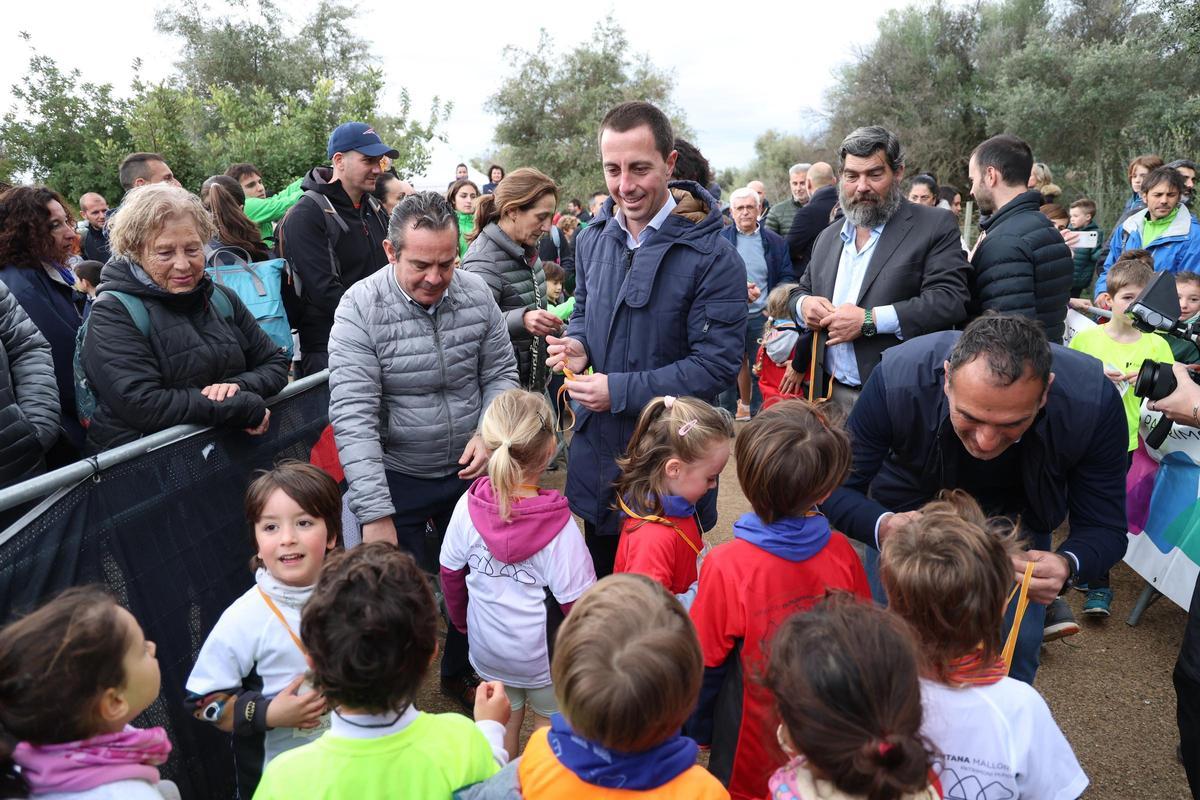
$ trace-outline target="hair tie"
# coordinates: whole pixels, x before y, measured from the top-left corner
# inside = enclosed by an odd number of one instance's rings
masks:
[[[884,740],[880,740],[878,747],[878,755],[886,757],[892,750],[896,746],[892,743]]]
[[[674,404],[676,399],[675,396],[667,395],[663,397],[664,406],[668,411],[672,410]]]
[[[698,425],[698,420],[692,419],[680,426],[678,433],[679,436],[685,436]]]
[[[512,443],[511,439],[501,439],[500,445],[504,447],[511,447]]]

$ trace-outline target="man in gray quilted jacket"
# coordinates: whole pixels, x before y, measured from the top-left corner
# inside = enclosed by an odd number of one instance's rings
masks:
[[[427,521],[441,535],[461,494],[486,470],[488,454],[476,432],[481,414],[495,396],[518,385],[515,356],[504,321],[489,288],[479,276],[455,269],[459,232],[455,212],[442,196],[430,191],[406,197],[393,211],[384,248],[390,268],[380,269],[349,288],[339,302],[329,340],[330,396],[329,416],[349,488],[348,505],[363,527],[363,541],[389,541],[409,550],[428,571],[436,572],[437,554],[424,552]],[[465,703],[472,691],[465,636],[450,626],[442,664],[442,689]]]

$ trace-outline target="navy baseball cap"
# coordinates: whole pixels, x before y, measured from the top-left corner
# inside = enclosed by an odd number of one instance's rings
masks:
[[[327,157],[332,158],[335,153],[342,152],[357,151],[370,157],[387,156],[394,159],[399,157],[398,151],[384,144],[379,136],[372,127],[365,123],[359,122],[349,122],[338,126],[332,133],[329,139],[327,147]]]

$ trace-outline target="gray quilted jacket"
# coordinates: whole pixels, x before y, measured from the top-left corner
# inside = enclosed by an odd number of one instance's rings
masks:
[[[443,477],[461,470],[458,460],[475,431],[483,410],[499,393],[517,386],[516,362],[503,319],[483,279],[457,269],[434,315],[404,296],[389,265],[347,289],[337,308],[329,341],[330,395],[329,412],[340,460],[349,484],[350,511],[364,524],[395,513],[384,470],[391,470],[415,477]]]
[[[60,403],[50,345],[5,285],[0,282],[0,486],[5,486],[36,475],[44,468],[43,456],[57,440],[60,430]]]
[[[545,385],[545,339],[535,337],[526,330],[523,324],[523,317],[526,311],[546,307],[545,273],[536,248],[524,249],[516,243],[495,223],[489,223],[471,244],[461,263],[463,269],[481,276],[486,282],[503,315],[517,360],[520,382],[523,387],[540,391]]]

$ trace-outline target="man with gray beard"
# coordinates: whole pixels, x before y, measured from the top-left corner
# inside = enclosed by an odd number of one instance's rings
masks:
[[[885,350],[903,340],[953,327],[967,318],[970,267],[962,251],[954,217],[940,209],[916,205],[904,199],[901,192],[905,158],[897,136],[881,126],[860,127],[844,139],[839,152],[841,166],[840,201],[845,217],[828,226],[815,241],[810,262],[790,298],[794,318],[808,331],[825,331],[824,369],[833,386],[817,387],[850,408]],[[811,351],[802,338],[793,363],[780,389],[794,391],[809,364]]]

